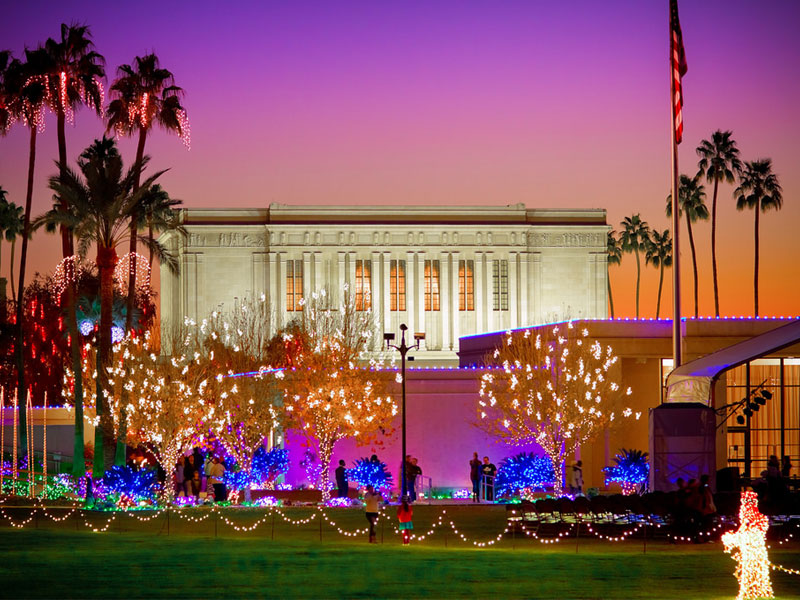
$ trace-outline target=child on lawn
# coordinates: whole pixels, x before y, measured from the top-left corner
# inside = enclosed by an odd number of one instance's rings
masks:
[[[399,525],[399,529],[402,535],[403,545],[408,545],[410,541],[410,533],[413,528],[412,515],[413,517],[413,510],[406,499],[403,499],[402,504],[398,507],[397,514]]]

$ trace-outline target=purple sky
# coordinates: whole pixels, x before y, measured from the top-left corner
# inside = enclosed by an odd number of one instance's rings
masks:
[[[612,225],[635,211],[659,229],[669,226],[663,209],[669,185],[668,1],[626,2],[291,2],[170,3],[145,0],[136,3],[19,1],[6,9],[0,27],[0,47],[20,53],[58,34],[60,22],[88,23],[113,78],[117,65],[154,50],[184,89],[192,130],[192,149],[187,152],[177,138],[157,131],[147,142],[153,168],[172,168],[162,181],[169,192],[189,206],[263,206],[273,202],[292,204],[526,204],[531,207],[605,207]],[[800,2],[705,0],[680,4],[689,71],[685,79],[685,137],[680,152],[684,173],[696,171],[695,145],[717,128],[732,129],[746,160],[770,156],[784,188],[784,210],[762,218],[761,314],[799,314],[800,186],[800,40]],[[736,213],[728,185],[720,190],[718,248],[723,313],[748,315],[752,309],[752,213]],[[15,202],[23,204],[28,137],[20,125],[0,141],[0,183]],[[49,116],[47,132],[40,137],[33,213],[42,213],[51,203],[44,179],[55,171],[55,120]],[[99,119],[83,109],[66,133],[70,159],[104,130]],[[633,314],[634,260],[627,256],[621,268],[611,269],[618,315]],[[697,225],[702,315],[712,311],[708,223]],[[59,260],[58,240],[41,232],[31,244],[33,268],[49,272]],[[643,279],[642,313],[654,315],[657,270],[648,268]],[[688,307],[690,266],[688,245],[683,249]],[[127,140],[121,147],[129,161],[134,149]],[[6,243],[1,272],[9,271]]]

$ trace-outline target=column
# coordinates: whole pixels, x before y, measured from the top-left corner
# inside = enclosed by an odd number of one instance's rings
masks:
[[[279,313],[277,276],[278,270],[277,262],[278,256],[276,252],[268,252],[268,259],[266,292],[267,300],[269,304],[271,313],[274,315],[274,321],[277,327],[279,323],[278,318]]]
[[[530,325],[534,323],[532,316],[529,312],[529,289],[528,284],[529,278],[528,274],[529,264],[527,252],[521,252],[520,255],[520,316],[521,325],[526,326]]]
[[[426,318],[424,298],[424,274],[425,252],[417,252],[416,275],[416,283],[417,287],[416,291],[417,305],[417,331],[426,331]]]
[[[332,306],[336,307],[342,299],[343,288],[346,282],[345,260],[346,254],[345,252],[338,252],[338,264],[335,289],[332,292],[332,299],[331,297]]]
[[[315,291],[312,284],[312,274],[311,270],[312,256],[312,252],[303,252],[303,297],[307,303],[310,301],[312,296],[312,292]]]
[[[278,257],[277,286],[276,321],[277,328],[281,328],[287,320],[286,301],[286,263],[287,257],[285,252],[279,252]]]
[[[498,328],[498,319],[500,312],[494,310],[493,281],[494,274],[493,267],[493,260],[496,255],[492,252],[485,252],[485,271],[484,271],[486,282],[486,302],[487,326],[487,331],[496,331]]]
[[[347,269],[347,274],[350,298],[355,303],[356,286],[355,284],[356,278],[356,253],[353,251],[349,251],[347,258],[348,262]]]
[[[470,332],[474,334],[486,332],[484,316],[485,317],[486,308],[484,294],[484,277],[483,252],[475,252],[475,258],[474,262],[475,270],[474,274],[475,296],[475,330]]]
[[[509,255],[509,309],[510,313],[509,328],[515,328],[519,327],[520,319],[519,320],[517,297],[518,267],[517,252],[511,252]]]
[[[382,298],[386,293],[382,288],[381,284],[380,269],[381,260],[379,252],[373,251],[371,255],[370,304],[372,308],[374,325],[375,339],[377,339],[376,346],[383,343],[383,312],[384,306]]]
[[[459,252],[451,252],[452,268],[452,275],[450,283],[451,294],[450,295],[450,300],[452,319],[452,336],[450,342],[450,346],[456,353],[459,349],[459,342],[460,322],[461,314],[459,310],[459,261],[461,256]]]
[[[382,279],[383,277],[383,293],[381,297],[381,301],[383,308],[383,328],[384,332],[392,332],[390,302],[390,252],[383,252],[382,258],[383,264]]]
[[[441,350],[447,350],[452,348],[450,337],[450,320],[451,316],[450,295],[451,288],[450,283],[450,254],[446,252],[440,252],[440,278],[439,285],[441,300],[440,304],[441,334]]]
[[[406,255],[406,324],[408,327],[408,333],[412,335],[412,341],[415,330],[415,301],[414,288],[413,284],[415,280],[415,260],[416,254],[409,250]]]
[[[314,276],[314,291],[319,292],[323,289],[322,276],[321,256],[321,252],[317,251],[313,252]]]
[[[533,312],[534,322],[538,324],[542,323],[544,319],[542,303],[542,275],[541,252],[533,252],[531,255],[531,278],[530,285],[534,288],[531,296],[533,304]]]

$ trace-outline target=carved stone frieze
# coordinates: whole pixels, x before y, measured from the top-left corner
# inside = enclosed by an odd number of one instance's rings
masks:
[[[605,246],[606,242],[606,235],[602,233],[586,232],[532,232],[529,236],[529,242],[532,246],[543,247],[586,247]]]

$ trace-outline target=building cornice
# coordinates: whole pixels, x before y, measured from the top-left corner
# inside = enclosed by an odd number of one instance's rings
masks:
[[[412,225],[451,225],[456,224],[471,225],[536,225],[540,226],[577,225],[606,226],[606,209],[527,208],[524,204],[504,206],[388,206],[290,205],[272,204],[267,208],[243,209],[181,209],[181,222],[185,225],[291,225],[295,224],[336,225],[348,224],[359,225],[407,224]]]

